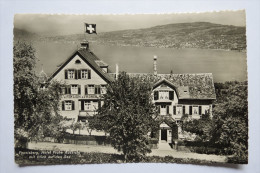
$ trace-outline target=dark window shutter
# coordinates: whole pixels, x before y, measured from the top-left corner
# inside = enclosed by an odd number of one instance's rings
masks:
[[[65,94],[68,94],[68,89],[66,85],[65,88]]]
[[[174,91],[169,91],[169,99],[172,100],[174,99]]]
[[[183,115],[187,114],[186,113],[185,110],[185,106],[181,107],[183,108]]]
[[[202,115],[202,108],[203,107],[199,106],[199,115]]]
[[[74,73],[75,79],[78,79],[78,70],[74,70]]]
[[[159,104],[158,108],[158,112],[160,115],[160,108],[161,106]]]
[[[78,70],[78,79],[81,79],[81,70]]]
[[[98,109],[102,108],[101,107],[101,100],[99,100],[98,103]]]
[[[62,110],[65,110],[65,103],[66,102],[62,101]]]
[[[75,106],[74,101],[70,101],[72,102],[72,110],[75,110]]]
[[[168,105],[166,106],[167,110],[167,114],[169,114],[169,106]]]
[[[98,94],[102,93],[101,92],[101,89],[99,84],[98,89]]]
[[[192,115],[192,106],[189,106],[189,115]]]
[[[95,94],[97,94],[97,86],[95,84]]]
[[[78,85],[78,94],[81,94],[81,85]]]
[[[68,93],[66,94],[71,94],[71,86],[69,85],[67,89],[68,89]]]
[[[81,104],[81,110],[84,110],[84,101],[82,99]]]
[[[158,91],[154,91],[154,100],[158,100],[158,95],[159,95]]]
[[[91,70],[88,70],[88,79],[91,79]]]
[[[176,106],[173,106],[173,114],[176,115]]]
[[[68,70],[65,70],[65,79],[68,79]]]
[[[86,84],[85,86],[85,95],[89,94],[88,93],[88,88]]]

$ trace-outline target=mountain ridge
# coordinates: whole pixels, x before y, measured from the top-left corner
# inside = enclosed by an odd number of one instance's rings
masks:
[[[96,35],[92,34],[87,36],[89,42],[94,42],[98,44],[108,45],[123,46],[157,47],[160,48],[174,48],[178,49],[185,48],[218,49],[245,51],[246,49],[246,28],[242,26],[224,25],[206,22],[194,22],[192,23],[176,23],[163,25],[159,25],[148,28],[133,29],[125,30],[114,31],[99,33]],[[17,36],[25,40],[45,42],[59,42],[63,43],[74,42],[80,42],[86,38],[86,34],[76,34],[57,36],[42,36],[35,34],[30,35],[26,30],[24,37],[21,33],[17,34],[14,28],[14,40],[17,40]]]

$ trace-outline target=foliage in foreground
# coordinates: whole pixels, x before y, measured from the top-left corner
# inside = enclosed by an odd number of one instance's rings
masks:
[[[72,164],[91,164],[112,163],[126,163],[124,162],[133,163],[180,163],[189,164],[187,163],[196,164],[206,164],[215,163],[217,162],[203,160],[184,158],[175,158],[171,156],[162,157],[156,156],[147,156],[143,157],[138,161],[129,160],[125,160],[125,158],[123,155],[117,154],[98,153],[94,152],[88,153],[81,152],[78,154],[73,155],[72,154],[70,158],[65,158],[61,159],[53,158],[49,159],[43,158],[37,158],[29,159],[28,155],[19,155],[19,151],[36,151],[40,152],[39,150],[17,149],[16,150],[15,159],[16,163],[22,166],[31,165],[41,165]],[[65,155],[60,155],[63,156]]]
[[[137,161],[151,151],[148,145],[147,133],[153,129],[159,126],[153,117],[153,114],[155,110],[155,106],[152,104],[151,97],[152,85],[147,81],[142,80],[139,78],[131,78],[124,72],[119,75],[118,79],[110,84],[107,89],[107,93],[104,97],[104,104],[95,118],[97,120],[90,121],[90,126],[98,130],[103,130],[108,133],[109,133],[111,144],[116,150],[124,152],[125,160],[128,161]]]

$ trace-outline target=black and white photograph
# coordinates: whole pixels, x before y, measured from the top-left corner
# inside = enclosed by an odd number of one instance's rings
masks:
[[[13,36],[13,61],[14,133],[14,162],[20,166],[43,165],[130,163],[168,163],[208,165],[213,164],[248,164],[248,91],[246,17],[245,10],[192,13],[138,14],[109,14],[103,15],[77,14],[22,14],[18,13],[14,15]]]

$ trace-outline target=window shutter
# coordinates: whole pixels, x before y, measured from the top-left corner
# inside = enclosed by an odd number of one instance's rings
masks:
[[[82,99],[81,104],[81,110],[84,110],[84,101]]]
[[[69,85],[67,89],[68,89],[68,93],[66,94],[71,94],[71,86]]]
[[[160,115],[160,104],[158,107],[158,112]]]
[[[167,114],[169,114],[169,106],[168,105],[166,106],[167,110]]]
[[[76,70],[74,70],[75,79],[78,79],[78,71]]]
[[[202,115],[202,108],[203,107],[199,106],[199,115]]]
[[[189,115],[192,115],[192,106],[189,106]]]
[[[173,114],[176,115],[176,106],[173,106]]]
[[[70,101],[72,102],[72,110],[75,110],[75,106],[74,101]]]
[[[95,84],[95,94],[97,94],[97,86]]]
[[[88,79],[91,79],[91,70],[88,70]]]
[[[78,79],[81,79],[81,70],[78,70]]]
[[[85,85],[85,95],[89,94],[88,93],[88,87],[89,86]]]
[[[81,94],[81,85],[78,85],[78,94]]]
[[[158,100],[158,95],[159,95],[158,91],[154,91],[154,100]]]
[[[97,87],[97,91],[99,95],[101,93],[101,89],[99,84]]]
[[[186,112],[185,107],[186,106],[183,106],[183,115],[187,114],[186,113],[185,110]]]
[[[64,89],[65,90],[65,94],[68,94],[68,90],[66,85]]]
[[[65,108],[65,103],[66,102],[62,101],[62,109],[64,112]]]
[[[174,99],[174,91],[169,91],[169,99],[172,100]]]
[[[68,70],[65,70],[65,79],[68,79]]]
[[[98,103],[98,109],[102,108],[101,107],[101,100],[99,100]]]

